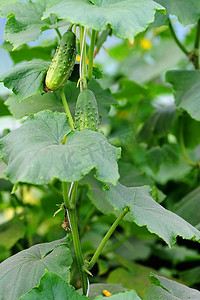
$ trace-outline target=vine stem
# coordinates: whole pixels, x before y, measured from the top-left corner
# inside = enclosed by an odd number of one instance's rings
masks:
[[[80,80],[80,91],[87,89],[87,63],[86,46],[86,40],[85,42],[86,36],[86,27],[84,27],[80,26],[80,41],[81,49],[80,66],[79,72]]]
[[[93,68],[94,52],[96,38],[97,32],[96,30],[92,30],[91,42],[90,44],[89,53],[89,57],[88,72],[88,80],[91,80],[92,78]]]
[[[66,113],[68,117],[70,127],[71,127],[73,131],[74,129],[74,124],[72,116],[67,102],[64,91],[64,87],[63,86],[60,90],[60,94],[65,110]]]
[[[199,50],[200,34],[200,19],[199,19],[197,24],[196,39],[195,37],[194,52],[195,60],[194,65],[196,69],[199,69]]]
[[[61,40],[62,36],[58,28],[55,28],[55,30],[60,40]]]
[[[177,36],[175,32],[170,19],[169,20],[169,28],[171,32],[172,36],[174,39],[174,40],[178,46],[186,55],[187,56],[189,56],[190,53],[180,41]]]
[[[120,222],[123,218],[129,211],[130,210],[129,207],[125,207],[123,211],[115,221],[106,234],[100,244],[93,256],[89,263],[88,262],[85,266],[87,270],[93,269],[92,268],[97,261],[99,256],[100,256],[101,252],[103,249],[105,245],[113,233]]]
[[[187,163],[192,166],[196,166],[196,164],[192,161],[191,160],[189,156],[185,147],[184,137],[183,132],[183,121],[181,117],[180,120],[180,127],[179,140],[182,153],[186,163]]]

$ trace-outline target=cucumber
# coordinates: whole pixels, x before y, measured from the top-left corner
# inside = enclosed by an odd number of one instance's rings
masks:
[[[75,62],[76,54],[76,39],[75,34],[71,31],[67,31],[62,37],[60,44],[57,49],[46,75],[45,82],[46,85],[45,90],[50,90],[52,91],[60,89],[67,81],[71,74],[73,70]]]
[[[75,126],[77,130],[82,130],[86,128],[93,131],[98,131],[99,125],[100,124],[99,117],[97,102],[95,96],[91,90],[85,90],[79,94],[76,105],[75,116]]]

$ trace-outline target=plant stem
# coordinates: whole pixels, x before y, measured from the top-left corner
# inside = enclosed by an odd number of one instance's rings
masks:
[[[85,271],[83,270],[84,262],[83,256],[82,254],[80,241],[78,232],[77,219],[76,214],[76,210],[74,209],[69,209],[68,211],[70,222],[73,240],[74,248],[79,272],[81,276],[82,285],[83,293],[85,296],[87,293],[87,289],[88,285],[87,280],[87,275]]]
[[[69,108],[65,95],[64,91],[64,87],[63,86],[60,90],[60,94],[64,107],[66,113],[68,117],[70,127],[71,127],[73,131],[74,129],[74,124],[72,116],[70,111]]]
[[[189,56],[190,52],[188,51],[187,50],[183,44],[181,43],[176,34],[173,27],[170,18],[169,21],[169,28],[171,32],[172,36],[174,39],[179,48],[187,55],[185,56]]]
[[[181,116],[180,119],[180,125],[179,140],[182,153],[186,163],[192,166],[197,166],[195,165],[197,164],[192,161],[191,160],[188,154],[185,146],[184,138],[184,134],[183,121]]]
[[[73,188],[71,193],[70,202],[70,207],[71,209],[75,209],[77,200],[77,196],[78,182],[74,182]]]
[[[123,218],[129,211],[129,207],[125,207],[125,209],[123,211],[115,221],[106,234],[103,239],[93,256],[91,260],[86,266],[86,267],[88,270],[92,269],[92,268],[98,259],[98,258],[100,255],[102,250],[109,239],[113,233],[120,222]]]
[[[61,40],[62,36],[58,28],[55,28],[55,30],[60,40]]]
[[[89,54],[89,58],[88,73],[88,80],[91,80],[92,79],[93,67],[94,52],[96,37],[97,32],[96,30],[92,30],[91,43],[90,42]]]

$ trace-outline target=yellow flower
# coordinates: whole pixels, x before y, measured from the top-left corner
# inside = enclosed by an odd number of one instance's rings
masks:
[[[105,290],[103,290],[103,294],[107,297],[113,296],[112,295],[109,291]]]
[[[152,48],[152,44],[151,41],[145,38],[142,38],[140,41],[140,46],[144,49],[146,50],[150,50]]]

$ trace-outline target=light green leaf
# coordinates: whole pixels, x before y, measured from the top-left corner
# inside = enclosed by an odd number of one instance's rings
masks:
[[[102,294],[103,290],[105,290],[105,289],[109,291],[113,294],[116,294],[124,291],[126,290],[128,290],[121,285],[119,284],[112,284],[102,283],[98,283],[96,284],[92,284],[90,285],[89,298],[93,300],[97,296]],[[79,289],[78,292],[82,293],[82,289]]]
[[[0,7],[13,3],[18,2],[18,0],[1,0],[0,5]]]
[[[153,22],[154,19],[155,9],[163,11],[163,7],[151,0],[121,0],[99,1],[95,0],[93,4],[88,0],[58,0],[57,2],[52,4],[44,13],[43,20],[48,17],[52,14],[56,14],[57,18],[64,19],[73,23],[79,24],[99,31],[106,30],[107,25],[110,24],[113,29],[114,34],[122,38],[126,38],[133,42],[134,36],[140,32],[144,31],[147,27],[149,23]],[[97,5],[92,5],[95,3]]]
[[[26,230],[26,229],[25,225],[23,221],[16,217],[10,221],[2,224],[0,226],[0,246],[4,247],[5,249],[9,249],[13,247],[18,240],[24,237]]]
[[[199,70],[189,71],[182,71],[176,70],[178,71],[168,71],[166,74],[166,80],[172,84],[175,90],[176,94],[176,104],[178,108],[182,108],[188,112],[192,118],[196,119],[196,120],[200,121],[200,84],[199,86],[200,78],[200,72]]]
[[[158,275],[152,274],[150,276],[150,280],[152,284],[147,290],[145,295],[144,300],[153,300],[151,299],[158,300],[189,300],[187,299],[194,300],[199,300],[200,298],[200,292],[194,289],[192,289],[186,286]]]
[[[6,5],[1,8],[1,15],[4,17],[8,17],[5,27],[5,39],[10,42],[14,45],[14,49],[25,43],[38,39],[42,32],[42,31],[50,28],[54,26],[53,24],[57,22],[56,18],[49,18],[44,21],[40,20],[46,8],[46,0],[37,0],[35,1],[27,1],[19,3],[11,4]]]
[[[128,188],[118,183],[117,186],[110,186],[110,189],[105,192],[107,200],[117,211],[122,211],[126,206],[130,206],[130,213],[133,221],[139,226],[146,226],[149,231],[156,234],[160,237],[170,246],[174,244],[177,236],[181,236],[185,239],[192,239],[200,242],[200,233],[197,229],[175,214],[167,210],[157,203],[152,197],[150,193],[151,189],[147,186],[139,187],[134,187]]]
[[[1,158],[0,159],[0,178],[6,179],[6,178],[3,172],[4,172],[6,168],[6,164],[3,162]]]
[[[0,76],[0,82],[4,82],[5,86],[13,91],[21,101],[25,99],[38,93],[44,93],[44,79],[49,66],[49,64],[48,63],[41,60],[32,60],[34,61],[27,62],[15,67],[6,73]]]
[[[167,9],[166,10],[167,14],[174,15],[176,15],[181,23],[184,25],[193,24],[197,22],[200,17],[200,4],[199,0],[189,0],[191,1],[185,0],[154,0],[157,2]]]
[[[112,300],[141,300],[141,299],[134,290],[129,290],[131,291],[126,291],[122,293],[110,296],[109,299]],[[94,299],[97,300],[105,299],[105,297],[103,296],[98,296]]]
[[[50,271],[54,272],[60,276],[69,283],[70,277],[70,269],[72,262],[71,252],[67,247],[71,241],[68,237],[63,239],[47,243],[35,245],[12,256],[7,259],[0,264],[0,299],[5,300],[9,299],[16,300],[22,295],[38,284],[41,277],[44,273],[46,268]]]
[[[71,129],[67,121],[66,114],[62,113],[47,111],[43,111],[28,118],[24,125],[9,134],[0,141],[0,155],[8,166],[5,173],[12,183],[21,182],[25,182],[35,184],[46,184],[55,178],[69,182],[78,181],[95,167],[97,179],[103,182],[110,182],[115,184],[119,177],[118,171],[117,160],[120,156],[120,149],[114,147],[109,144],[103,134],[87,130],[70,132]],[[67,135],[65,144],[61,141]],[[13,153],[13,144],[15,150]]]
[[[44,300],[59,300],[63,299],[78,300],[86,300],[90,298],[83,296],[76,291],[73,287],[60,277],[52,272],[46,271],[42,278],[41,279],[39,284],[38,287],[35,287],[31,290],[19,298],[19,300],[39,300],[37,299]]]
[[[199,223],[200,219],[199,217],[200,203],[200,187],[197,187],[197,188],[188,194],[179,201],[175,206],[175,212],[180,216],[195,226]]]
[[[64,111],[64,108],[60,98],[59,93],[55,92],[53,93],[46,93],[43,95],[37,94],[30,97],[21,102],[19,102],[19,100],[16,95],[12,95],[8,97],[5,104],[7,105],[10,111],[16,119],[23,117],[23,116],[33,114],[46,109],[53,111],[57,111],[62,112]]]

